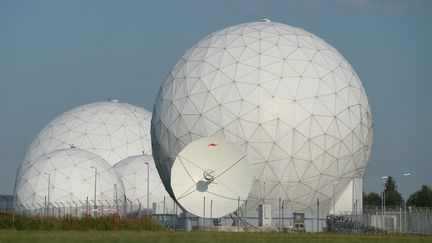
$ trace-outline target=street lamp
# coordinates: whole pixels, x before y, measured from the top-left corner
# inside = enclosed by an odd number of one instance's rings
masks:
[[[97,203],[97,196],[96,198],[97,192],[97,167],[93,166],[90,167],[95,170],[94,179],[95,177],[94,186],[94,211],[95,209],[94,214],[95,218],[96,216],[96,212],[97,206],[96,201]]]
[[[333,213],[333,215],[335,215],[336,213],[335,209],[336,210],[335,206],[336,206],[335,190],[336,185],[340,182],[337,181],[334,181],[333,184],[333,210],[334,208]]]
[[[116,209],[116,213],[119,214],[118,200],[117,189],[117,184],[114,184],[115,196]]]
[[[147,162],[144,163],[147,165],[147,213],[148,217],[150,215],[149,200],[149,163]]]
[[[405,217],[404,223],[404,228],[406,233],[407,231],[407,206],[408,194],[407,192],[404,204],[404,219]],[[404,173],[404,176],[405,178],[410,176],[412,174],[408,173]]]
[[[381,178],[383,181],[383,186],[382,201],[382,211],[384,215],[385,209],[385,183],[387,182],[385,182],[388,178],[388,176],[382,176]]]
[[[385,182],[388,178],[388,176],[382,176],[381,179],[383,180],[383,184],[382,201],[382,208],[381,223],[383,230],[384,228],[384,226],[383,217],[385,213]]]
[[[48,175],[48,181],[47,196],[47,217],[49,212],[50,196],[50,173],[45,173],[43,174]]]
[[[340,182],[337,181],[335,181],[331,184],[333,184],[333,215],[331,219],[332,219],[331,228],[331,229],[333,233],[335,229],[334,227],[336,226],[334,226],[336,219],[335,221],[336,208],[336,204],[335,189],[336,185]],[[318,211],[317,209],[317,213],[318,215]]]
[[[256,179],[255,182],[257,183],[261,193],[261,198],[262,204],[265,204],[265,190],[266,184],[265,186],[266,182],[265,181],[260,179]],[[263,182],[262,187],[261,189],[261,182]]]

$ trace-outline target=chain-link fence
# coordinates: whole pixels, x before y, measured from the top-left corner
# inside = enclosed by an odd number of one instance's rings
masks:
[[[247,230],[251,231],[258,230],[258,211],[246,211],[242,208],[224,217],[218,219],[200,218],[188,213],[182,213],[181,208],[171,201],[160,205],[150,202],[150,208],[136,201],[125,199],[97,201],[95,204],[94,200],[34,203],[30,205],[21,205],[15,209],[15,213],[30,216],[47,216],[60,217],[68,215],[74,217],[92,216],[97,217],[118,214],[122,217],[136,217],[151,216],[157,218],[166,227],[174,229],[191,230],[198,228],[226,227],[238,231]],[[410,207],[386,207],[384,211],[382,207],[363,208],[362,213],[350,213],[334,215],[329,215],[325,210],[320,210],[318,214],[310,214],[304,218],[304,230],[311,232],[329,231],[334,232],[352,232],[375,233],[385,232],[406,233],[432,234],[432,208]],[[273,212],[271,224],[266,226],[267,230],[284,231],[292,231],[294,226],[294,220],[292,212],[282,212]]]
[[[0,212],[5,213],[12,213],[14,211],[13,202],[14,200],[12,195],[0,195]]]
[[[164,203],[161,205],[154,203],[150,204],[151,208],[143,205],[139,202],[133,201],[126,198],[125,199],[111,200],[97,200],[96,202],[93,200],[85,200],[67,201],[34,203],[16,206],[15,213],[30,216],[47,216],[60,217],[68,215],[75,217],[90,216],[104,216],[114,214],[118,214],[123,217],[128,217],[132,216],[137,217],[148,215],[165,214],[175,214],[177,208],[176,204],[170,205]]]
[[[432,208],[414,207],[387,207],[384,209],[380,207],[373,207],[371,208],[364,208],[362,214],[350,214],[331,216],[327,216],[327,226],[329,231],[340,232],[361,232],[372,233],[381,232],[404,233],[432,234]]]

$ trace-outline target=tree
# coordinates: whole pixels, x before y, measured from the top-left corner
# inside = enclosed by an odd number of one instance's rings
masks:
[[[380,206],[381,204],[382,196],[375,192],[370,192],[369,194],[363,193],[363,205],[366,206]]]
[[[385,184],[385,188],[386,192],[397,191],[397,187],[396,182],[392,176],[389,176],[386,181]]]
[[[410,196],[407,202],[407,205],[411,206],[424,207],[432,207],[432,190],[429,186],[425,185],[423,185],[420,190],[416,192],[411,195]]]
[[[399,206],[403,205],[404,202],[401,194],[397,191],[397,187],[396,182],[393,177],[389,176],[386,181],[385,184],[385,204],[389,206]]]

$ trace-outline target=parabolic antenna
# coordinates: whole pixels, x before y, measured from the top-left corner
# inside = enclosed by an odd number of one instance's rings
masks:
[[[218,218],[226,215],[234,211],[246,200],[251,188],[252,182],[252,174],[251,167],[246,158],[246,153],[237,146],[221,138],[211,138],[207,137],[195,141],[187,145],[177,156],[171,170],[171,186],[177,201],[189,212],[200,217],[213,218]]]

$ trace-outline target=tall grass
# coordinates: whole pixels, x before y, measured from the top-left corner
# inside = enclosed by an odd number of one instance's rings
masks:
[[[65,216],[60,218],[53,217],[27,216],[8,214],[0,214],[0,230],[73,230],[82,231],[95,230],[99,231],[122,230],[139,230],[158,231],[165,230],[165,228],[159,224],[157,220],[150,217],[138,218],[130,218],[120,219],[117,215],[104,216],[95,218],[88,216],[78,218],[69,216]]]
[[[254,233],[242,232],[244,233],[222,232],[186,232],[164,231],[120,231],[116,232],[112,231],[51,231],[5,231],[0,230],[0,242],[29,242],[33,243],[42,242],[62,242],[60,243],[72,242],[76,243],[81,242],[143,242],[173,242],[177,243],[206,242],[219,242],[223,243],[238,242],[256,243],[279,242],[293,242],[306,243],[310,242],[329,243],[339,242],[343,243],[347,242],[352,243],[377,242],[400,243],[417,242],[422,243],[431,242],[432,238],[419,236],[405,235],[378,235],[344,234],[322,233],[315,234],[311,233],[270,233],[266,232]]]

